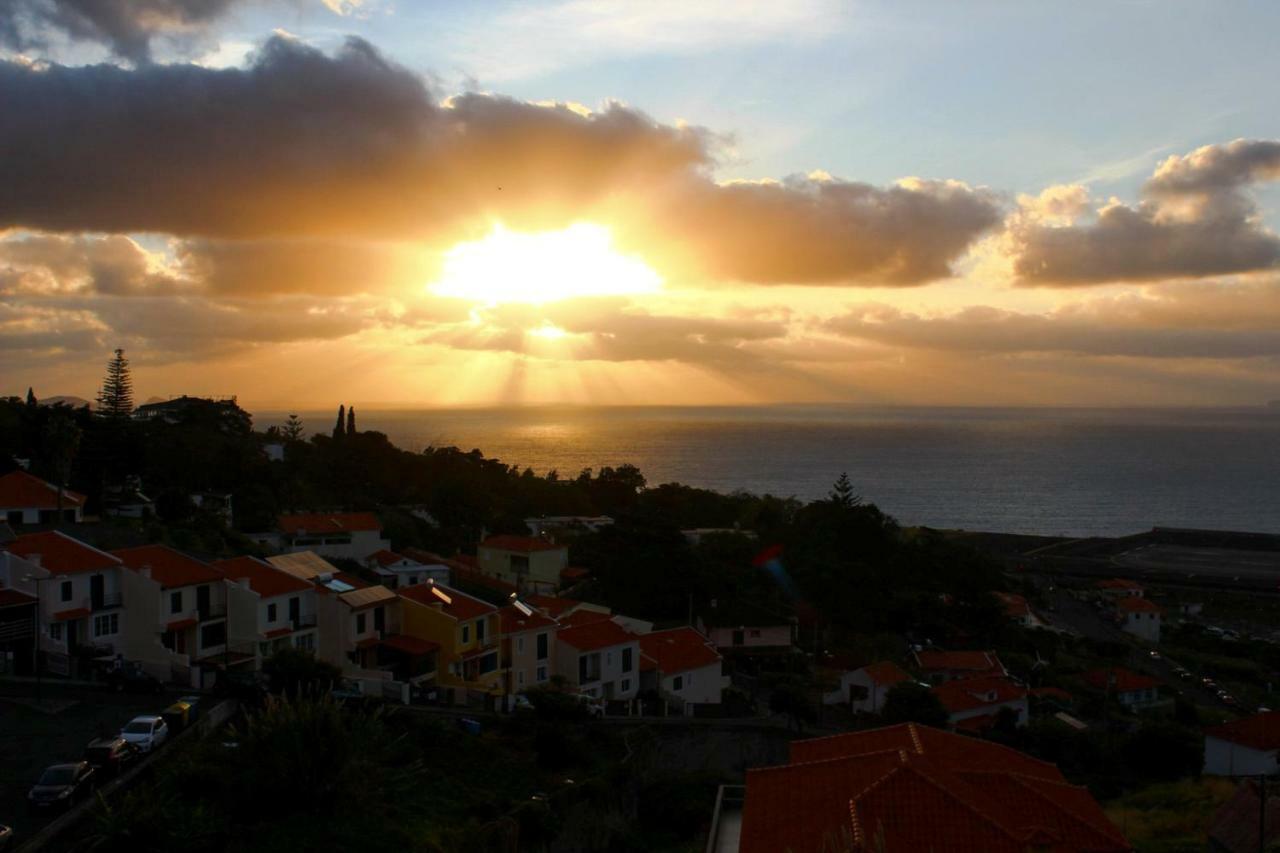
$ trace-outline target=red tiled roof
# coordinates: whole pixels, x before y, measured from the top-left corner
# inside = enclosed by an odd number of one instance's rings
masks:
[[[997,720],[997,714],[988,713],[965,718],[957,721],[952,724],[957,731],[977,734],[985,731],[993,727]]]
[[[1280,839],[1280,798],[1270,795],[1265,800],[1265,817],[1263,805],[1259,800],[1259,785],[1257,780],[1247,779],[1239,784],[1234,795],[1220,807],[1213,817],[1209,828],[1210,849],[1225,851],[1241,851],[1274,850],[1276,841]],[[1259,843],[1259,829],[1264,833],[1263,844]]]
[[[20,606],[36,603],[37,599],[35,596],[16,589],[0,587],[0,607]]]
[[[544,611],[553,618],[558,618],[563,614],[580,606],[583,602],[573,599],[540,594],[529,595],[525,600],[531,606]]]
[[[1018,700],[1027,697],[1026,689],[1018,686],[1005,677],[999,676],[982,676],[973,678],[956,679],[932,688],[932,692],[937,696],[949,713],[957,713]]]
[[[1110,687],[1117,692],[1125,692],[1150,689],[1158,687],[1161,683],[1157,679],[1122,668],[1115,668],[1094,670],[1084,674],[1084,680],[1091,685],[1099,689],[1107,689],[1109,679],[1114,676],[1115,681]]]
[[[0,508],[13,509],[33,509],[56,510],[58,505],[56,485],[21,470],[15,470],[0,477]],[[83,505],[86,499],[84,495],[65,489],[63,489],[63,509],[69,509]]]
[[[447,604],[432,592],[433,584],[419,583],[399,590],[398,594],[402,597],[420,604],[428,606],[440,605],[442,611],[459,621],[466,621],[482,617],[497,611],[494,606],[453,588],[440,585],[433,585],[452,600]]]
[[[52,621],[68,621],[87,617],[91,614],[91,610],[87,608],[74,608],[62,611],[56,612],[52,615]]]
[[[862,668],[874,684],[884,686],[890,686],[912,680],[911,676],[895,663],[888,661],[880,661],[866,666]]]
[[[929,649],[913,653],[920,669],[926,671],[967,671],[978,673],[1004,674],[1004,668],[993,651],[950,651]]]
[[[504,606],[499,611],[501,634],[506,635],[528,631],[549,628],[557,626],[555,621],[536,610],[527,616],[513,606]]]
[[[29,559],[38,554],[42,567],[55,574],[75,574],[99,571],[121,565],[118,558],[58,531],[48,531],[21,535],[3,547],[18,556]]]
[[[655,661],[659,670],[668,675],[697,669],[718,663],[722,660],[721,656],[709,642],[707,638],[691,627],[682,627],[674,629],[654,632],[639,636],[642,655]]]
[[[405,653],[412,656],[424,656],[440,648],[439,643],[401,634],[392,634],[382,639],[382,645]]]
[[[1148,612],[1159,613],[1163,612],[1161,607],[1148,599],[1134,596],[1127,596],[1120,599],[1116,602],[1117,609],[1123,612]]]
[[[242,556],[211,562],[211,566],[233,582],[248,578],[250,588],[263,598],[285,595],[292,592],[301,592],[313,589],[313,584],[277,568],[266,562],[250,556]]]
[[[220,572],[203,562],[165,545],[154,544],[115,550],[111,552],[122,561],[126,567],[135,571],[149,567],[151,578],[159,582],[163,589],[168,589],[221,581],[224,577]]]
[[[1267,711],[1205,730],[1205,735],[1262,751],[1280,750],[1280,711]]]
[[[381,566],[386,567],[407,560],[414,563],[414,561],[393,551],[385,549],[381,549],[368,556],[367,559],[376,563]]]
[[[536,537],[509,535],[495,535],[485,539],[480,546],[520,553],[529,553],[553,550],[563,550],[567,546],[559,545],[548,540]]]
[[[567,581],[575,581],[590,576],[591,572],[589,569],[582,567],[571,567],[564,568],[560,573],[560,579]]]
[[[280,515],[277,524],[278,529],[287,534],[293,534],[299,531],[318,534],[366,531],[381,531],[382,525],[375,514],[367,512],[353,513],[307,513]]]
[[[1066,784],[1056,767],[995,744],[912,724],[792,743],[792,765],[748,771],[740,853],[812,853],[832,849],[902,853],[931,850],[1020,853],[1032,848],[1063,853],[1070,851],[1127,851],[1131,849],[1086,790]],[[809,753],[815,760],[799,759]]]
[[[636,641],[637,637],[610,619],[561,629],[557,634],[560,640],[580,651],[593,651]]]
[[[572,627],[610,619],[610,614],[590,609],[580,608],[572,611],[558,618],[558,622],[565,627]]]
[[[198,624],[198,620],[194,618],[185,618],[167,623],[166,627],[166,631],[177,631],[192,627]]]
[[[1031,611],[1029,604],[1023,596],[1014,593],[998,592],[993,593],[1001,603],[1007,615],[1012,618],[1018,618],[1029,615]]]

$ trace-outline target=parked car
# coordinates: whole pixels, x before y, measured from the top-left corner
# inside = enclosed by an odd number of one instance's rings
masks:
[[[95,770],[86,760],[80,762],[52,765],[46,769],[28,792],[28,803],[30,808],[37,811],[54,810],[63,810],[88,795],[95,781]]]
[[[143,753],[148,753],[164,744],[167,739],[169,732],[168,727],[163,717],[151,715],[137,716],[127,724],[121,731],[120,736],[133,745]]]
[[[118,736],[98,738],[88,744],[83,758],[97,769],[100,774],[107,777],[113,777],[118,775],[138,758],[140,753],[136,747],[123,737]]]
[[[104,680],[109,689],[119,692],[140,692],[155,693],[160,691],[163,686],[160,680],[146,671],[140,665],[127,663],[121,667],[109,670],[105,675]]]

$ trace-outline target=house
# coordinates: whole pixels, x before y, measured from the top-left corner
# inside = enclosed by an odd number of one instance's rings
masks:
[[[1116,612],[1121,629],[1154,644],[1160,642],[1162,615],[1162,608],[1145,598],[1138,596],[1123,596],[1116,601]]]
[[[910,675],[896,664],[889,661],[880,661],[852,671],[847,671],[841,675],[839,690],[830,695],[828,704],[841,704],[848,703],[852,711],[864,713],[880,713],[890,690],[899,684],[915,680]]]
[[[368,556],[365,561],[367,567],[379,576],[381,583],[388,588],[394,590],[400,587],[423,583],[429,580],[442,584],[448,584],[450,580],[450,570],[448,566],[438,563],[424,564],[414,559],[387,549],[382,549]]]
[[[505,674],[504,691],[509,697],[531,688],[546,685],[555,671],[556,632],[559,627],[554,619],[532,608],[529,614],[512,605],[499,609],[501,666]]]
[[[1113,598],[1134,597],[1140,598],[1145,597],[1145,588],[1140,584],[1132,580],[1120,578],[1111,578],[1096,582],[1095,586],[1102,594]]]
[[[1162,704],[1159,694],[1160,683],[1157,679],[1119,667],[1089,671],[1082,676],[1086,682],[1097,689],[1105,691],[1114,696],[1121,705],[1131,710],[1138,710]]]
[[[568,548],[543,538],[511,535],[494,535],[481,542],[477,550],[478,569],[483,573],[515,585],[524,593],[552,592],[560,586],[560,573],[568,567]]]
[[[996,676],[1000,677],[1007,676],[1008,672],[993,651],[950,651],[934,649],[925,649],[913,652],[914,666],[924,680],[931,684],[941,684],[953,679]]]
[[[525,603],[556,620],[561,620],[577,612],[586,611],[602,614],[608,616],[611,612],[609,608],[604,606],[569,598],[551,595],[534,594],[524,598]]]
[[[741,653],[783,653],[792,651],[795,639],[796,625],[795,620],[759,606],[741,602],[725,606],[713,601],[711,609],[700,617],[696,627],[711,640],[712,644],[721,652],[730,651]]]
[[[641,678],[643,689],[654,689],[665,700],[674,700],[686,715],[691,715],[696,705],[720,705],[722,691],[729,680],[723,675],[723,659],[706,637],[690,626],[640,634]]]
[[[233,524],[233,497],[231,493],[219,492],[197,492],[189,495],[190,500],[199,512],[217,518],[225,525],[229,527]]]
[[[546,516],[524,519],[531,535],[537,537],[545,537],[551,534],[567,532],[596,532],[605,527],[612,525],[614,521],[611,516]]]
[[[816,853],[837,849],[857,853],[913,853],[932,850],[953,853],[1025,853],[1030,850],[1124,853],[1133,849],[1085,788],[1069,784],[1056,767],[1001,745],[911,723],[790,743],[789,764],[747,770],[740,815],[733,813],[727,785],[720,790],[708,849],[744,853]]]
[[[1,546],[0,579],[4,586],[38,597],[40,670],[65,675],[79,675],[87,665],[79,663],[85,655],[113,655],[124,651],[124,580],[120,559],[58,531],[46,531],[20,535]]]
[[[1040,624],[1025,597],[1017,594],[1004,592],[995,592],[994,595],[1008,618],[1012,621],[1024,627],[1034,627]]]
[[[249,414],[238,406],[236,397],[206,398],[183,395],[171,399],[147,403],[137,406],[132,413],[133,419],[144,421],[159,421],[169,424],[175,424],[196,420],[216,423],[221,431],[228,433],[249,433],[252,423]]]
[[[240,632],[234,623],[231,632],[238,637],[247,635],[252,638],[259,669],[263,659],[284,648],[293,648],[313,652],[317,650],[317,593],[314,584],[275,567],[263,560],[248,555],[214,562],[210,565],[241,590],[230,590],[232,595],[243,594],[245,604],[257,618],[250,620],[248,631]],[[233,604],[229,610],[236,613],[241,609]]]
[[[437,645],[439,665],[435,677],[435,684],[450,691],[454,702],[464,704],[470,692],[495,697],[503,692],[503,672],[501,664],[501,627],[497,607],[457,589],[439,584],[421,583],[397,591],[402,603],[405,634]]]
[[[628,700],[637,697],[640,687],[640,652],[639,639],[609,617],[562,628],[557,632],[556,672],[579,690],[591,696],[608,700]]]
[[[33,674],[37,598],[32,594],[0,584],[0,674],[29,676]]]
[[[377,516],[370,512],[336,513],[315,512],[283,515],[278,518],[276,532],[254,535],[255,540],[270,545],[283,554],[311,551],[324,557],[353,559],[362,561],[378,551],[390,548],[390,542],[382,537],[382,525]]]
[[[20,470],[15,470],[0,477],[0,520],[4,520],[14,528],[31,525],[50,525],[60,521],[67,523],[82,523],[85,496],[63,488],[60,499],[58,486]]]
[[[128,604],[128,618],[124,627],[124,658],[141,662],[159,677],[202,686],[205,672],[229,666],[252,665],[254,657],[247,648],[233,651],[228,645],[228,590],[224,576],[206,563],[165,545],[154,544],[112,551],[128,570],[122,573],[124,596]]]
[[[989,728],[997,722],[1002,711],[1007,710],[1014,715],[1015,725],[1024,727],[1029,719],[1028,690],[1005,677],[991,675],[951,679],[932,688],[933,692],[947,711],[949,726],[959,730],[978,732]]]
[[[1271,851],[1280,848],[1280,797],[1275,796],[1274,791],[1263,791],[1260,780],[1244,779],[1239,783],[1233,796],[1217,810],[1210,822],[1208,849],[1213,853],[1255,853],[1260,850]]]
[[[1241,776],[1276,775],[1280,768],[1277,759],[1280,748],[1280,711],[1266,711],[1205,730],[1204,773],[1212,775]]]

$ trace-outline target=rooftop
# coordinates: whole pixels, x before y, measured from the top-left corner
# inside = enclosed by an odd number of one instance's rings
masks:
[[[912,680],[911,676],[895,663],[888,661],[880,661],[861,668],[876,685],[889,686]]]
[[[132,548],[118,549],[112,552],[130,569],[137,571],[149,568],[151,578],[161,584],[162,589],[168,589],[222,581],[223,575],[206,563],[165,545],[152,544]]]
[[[306,513],[280,515],[277,524],[278,529],[287,534],[291,534],[299,532],[317,534],[368,531],[381,531],[382,525],[375,514],[367,512],[353,513]]]
[[[0,508],[13,508],[57,510],[58,506],[58,490],[57,486],[22,470],[15,470],[0,477]],[[86,496],[63,488],[63,508],[73,508],[84,504]]]
[[[497,611],[494,606],[454,588],[438,584],[420,583],[399,590],[400,596],[416,603],[428,606],[439,605],[439,609],[459,621],[465,621],[479,618]],[[448,603],[433,590],[449,598]]]
[[[385,587],[378,585],[374,585],[340,593],[337,599],[353,610],[361,610],[398,600],[396,594]]]
[[[526,631],[556,627],[556,621],[534,609],[530,615],[526,615],[514,606],[509,605],[499,609],[500,627],[501,633],[505,635],[519,633]]]
[[[495,549],[520,553],[530,553],[542,551],[561,550],[566,550],[567,546],[557,544],[549,540],[537,537],[510,535],[493,535],[482,541],[481,546]]]
[[[312,584],[305,580],[278,568],[265,561],[249,556],[241,556],[212,562],[211,566],[232,581],[247,579],[250,588],[260,596],[266,598],[313,589]]]
[[[593,651],[634,642],[639,638],[610,619],[561,629],[558,633],[559,640],[580,651]]]
[[[701,668],[719,663],[722,659],[707,638],[691,627],[682,627],[640,635],[639,640],[642,654],[656,663],[658,669],[665,674],[673,674]]]
[[[1005,674],[1005,669],[993,651],[951,651],[932,649],[927,649],[913,653],[920,669],[926,671],[967,671],[979,673]]]
[[[1256,750],[1267,751],[1280,749],[1280,711],[1267,711],[1205,730],[1206,736],[1242,745]]]
[[[296,553],[273,556],[267,558],[268,562],[276,568],[305,580],[312,581],[322,575],[335,575],[339,570],[323,558],[311,551],[305,551]]]
[[[367,559],[384,567],[390,566],[403,561],[416,562],[412,559],[387,549],[380,549],[369,556]]]
[[[119,566],[121,562],[118,558],[58,531],[22,534],[3,546],[5,550],[29,560],[38,557],[41,567],[55,574],[74,574],[94,572]]]
[[[931,689],[949,713],[954,714],[1025,698],[1028,691],[1002,676],[980,676],[975,678],[954,679]]]
[[[1119,611],[1126,613],[1139,613],[1144,612],[1159,613],[1163,612],[1162,608],[1158,605],[1145,598],[1133,596],[1127,596],[1120,599],[1116,602],[1116,606]]]
[[[1084,674],[1083,678],[1090,685],[1099,689],[1107,689],[1110,681],[1110,688],[1118,692],[1126,692],[1158,688],[1160,683],[1157,679],[1119,667],[1093,670]]]

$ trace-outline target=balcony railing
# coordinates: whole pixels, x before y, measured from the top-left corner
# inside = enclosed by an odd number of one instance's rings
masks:
[[[197,606],[197,616],[200,621],[205,621],[225,617],[227,609],[225,602],[211,602],[203,607]]]
[[[118,608],[123,606],[123,596],[121,592],[117,592],[96,596],[91,596],[90,600],[91,604],[91,610],[96,611]]]

